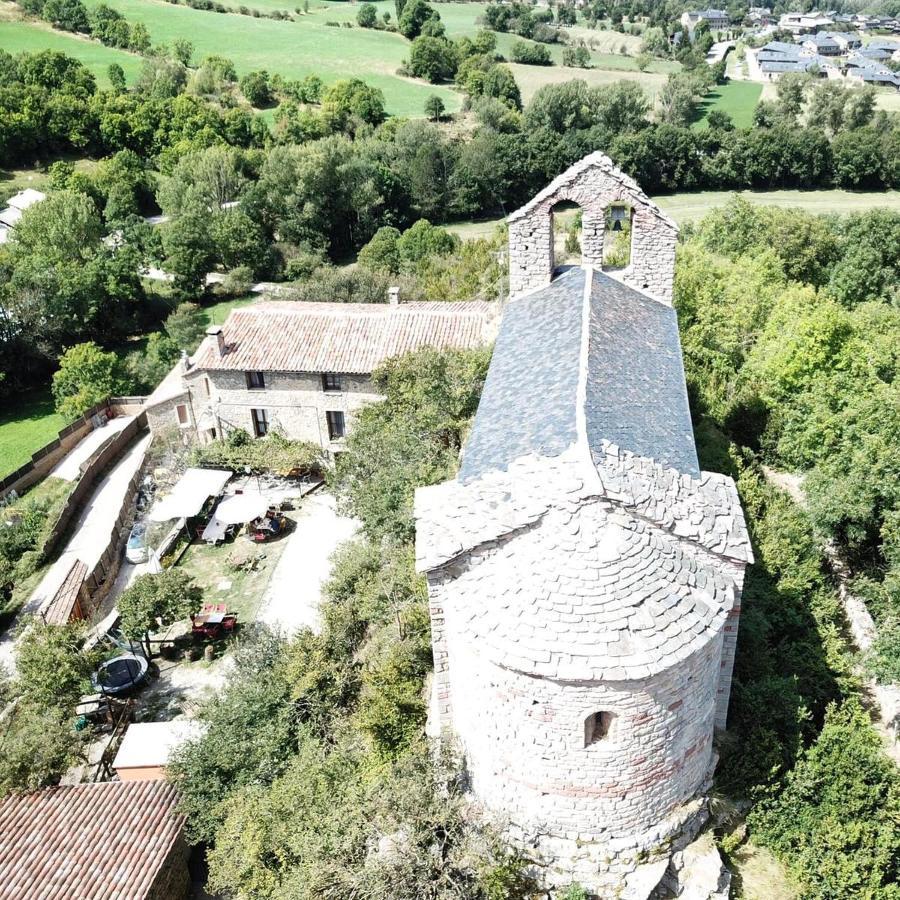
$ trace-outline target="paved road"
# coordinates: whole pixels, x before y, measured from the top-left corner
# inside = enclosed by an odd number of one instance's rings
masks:
[[[49,474],[49,477],[55,477],[70,481],[78,480],[80,473],[80,467],[102,443],[123,429],[134,419],[130,416],[121,416],[109,420],[105,425],[90,432],[73,448]]]
[[[148,433],[131,446],[101,481],[96,484],[93,491],[84,505],[72,531],[72,536],[60,556],[48,571],[23,608],[19,616],[37,613],[43,603],[56,592],[75,559],[80,558],[91,569],[101,556],[120,511],[129,482],[142,463],[151,437]],[[0,639],[0,663],[11,667],[14,657],[12,629],[8,629]]]
[[[298,516],[297,524],[274,571],[257,618],[288,635],[306,627],[319,630],[318,611],[322,586],[331,573],[331,555],[337,547],[356,533],[358,522],[337,514],[333,497],[321,490],[304,498]]]

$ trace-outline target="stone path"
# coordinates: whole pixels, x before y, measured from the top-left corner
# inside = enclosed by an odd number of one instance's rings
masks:
[[[304,498],[297,516],[297,523],[273,574],[261,606],[257,619],[286,634],[292,634],[306,626],[318,630],[318,607],[321,596],[321,589],[331,572],[331,556],[337,547],[356,533],[358,522],[338,515],[333,497],[321,490]]]

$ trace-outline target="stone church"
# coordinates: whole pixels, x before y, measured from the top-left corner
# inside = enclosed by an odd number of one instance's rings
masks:
[[[577,881],[598,897],[648,898],[672,877],[671,855],[690,842],[705,819],[705,796],[715,764],[713,734],[726,723],[744,570],[753,557],[735,485],[728,477],[699,470],[672,297],[677,227],[638,187],[599,152],[573,166],[509,219],[510,292],[480,404],[456,480],[416,491],[417,565],[428,579],[435,665],[430,728],[462,752],[474,799],[485,816],[499,822],[535,863],[535,872],[551,890]],[[561,201],[575,202],[583,210],[582,266],[555,269],[552,208]],[[611,211],[626,209],[631,221],[631,254],[627,268],[606,272],[602,255]]]

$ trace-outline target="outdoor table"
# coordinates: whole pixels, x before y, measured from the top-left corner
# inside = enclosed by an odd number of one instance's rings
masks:
[[[228,527],[227,523],[220,520],[214,516],[210,520],[203,531],[201,536],[203,540],[211,544],[215,544],[225,540],[226,534]]]

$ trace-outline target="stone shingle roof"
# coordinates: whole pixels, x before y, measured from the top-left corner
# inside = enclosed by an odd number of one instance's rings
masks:
[[[674,309],[643,294],[600,272],[594,272],[590,306],[588,365],[585,404],[588,443],[593,449],[606,439],[636,454],[693,476],[700,475],[688,402],[676,313]]]
[[[178,797],[174,787],[163,780],[100,783],[46,788],[30,794],[9,796],[0,802],[0,900],[138,900],[145,897],[181,834],[184,818],[175,812]]]
[[[523,454],[558,455],[576,441],[576,418],[584,415],[588,443],[593,448],[605,440],[693,476],[699,475],[681,356],[676,313],[674,309],[598,271],[591,272],[588,318],[584,316],[586,271],[575,267],[543,288],[508,303],[474,425],[463,455],[459,478],[466,483],[493,469],[503,469]],[[584,397],[577,396],[583,341],[587,340],[587,366]]]
[[[696,480],[605,444],[586,462],[575,445],[556,457],[525,456],[513,462],[507,471],[492,471],[472,483],[449,482],[416,491],[417,569],[454,579],[454,610],[470,610],[460,627],[500,665],[553,678],[617,681],[647,677],[696,652],[722,630],[734,604],[735,584],[709,552],[741,564],[753,559],[735,484],[728,477],[706,473]]]
[[[543,455],[558,455],[576,440],[576,406],[581,345],[582,307],[585,272],[578,266],[561,275],[546,288],[526,295],[508,304],[505,310],[474,426],[466,445],[460,471],[460,480],[467,481],[492,468],[501,468],[511,460],[531,452]]]
[[[549,510],[538,528],[512,533],[506,540],[476,549],[464,575],[456,578],[454,607],[461,619],[455,626],[497,664],[536,675],[562,679],[619,681],[647,678],[697,651],[720,631],[734,603],[734,586],[716,569],[685,553],[674,540],[628,515],[595,504],[577,509],[559,506]],[[509,575],[513,571],[527,590],[510,590]],[[492,603],[478,602],[481,597],[492,597]],[[481,567],[482,557],[491,562]]]
[[[226,353],[220,357],[214,340],[207,337],[193,358],[194,369],[252,370],[290,372],[328,372],[354,374],[368,374],[386,359],[427,346],[437,348],[473,348],[488,343],[494,336],[495,307],[486,302],[377,304],[290,302],[260,302],[231,312],[223,327]]]

